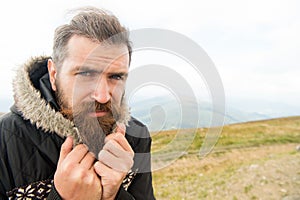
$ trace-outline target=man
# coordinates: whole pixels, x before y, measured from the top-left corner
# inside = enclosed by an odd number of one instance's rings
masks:
[[[150,199],[154,199],[150,163],[150,152],[151,140],[147,128],[137,120],[130,117],[124,97],[126,79],[128,74],[132,48],[125,28],[121,26],[116,17],[96,8],[85,8],[72,18],[70,23],[57,28],[55,34],[52,58],[48,57],[35,57],[19,69],[13,84],[15,104],[11,107],[11,112],[0,117],[0,150],[1,154],[0,171],[0,199]]]

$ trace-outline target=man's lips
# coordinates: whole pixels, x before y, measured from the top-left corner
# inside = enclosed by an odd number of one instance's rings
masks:
[[[95,112],[91,112],[88,114],[92,117],[102,117],[106,115],[107,113],[108,115],[108,111],[93,111]]]

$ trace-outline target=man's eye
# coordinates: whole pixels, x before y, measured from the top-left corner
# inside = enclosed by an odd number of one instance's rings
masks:
[[[113,74],[115,75],[111,75],[109,78],[111,79],[118,80],[123,80],[123,76],[118,74]]]
[[[89,71],[84,71],[82,72],[78,72],[77,75],[84,76],[88,76],[86,77],[91,76],[92,76],[96,73]]]
[[[78,75],[86,76],[90,76],[92,74],[89,72],[81,72],[77,74],[80,74]]]

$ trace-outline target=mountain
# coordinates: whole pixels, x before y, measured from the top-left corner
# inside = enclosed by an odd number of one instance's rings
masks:
[[[212,116],[215,115],[218,117],[224,117],[224,124],[242,123],[243,122],[262,120],[277,117],[277,116],[265,113],[247,111],[234,107],[231,105],[227,105],[225,113],[214,109],[211,102],[203,101],[197,102],[190,99],[186,98],[181,102],[177,99],[166,96],[161,96],[157,97],[146,98],[133,102],[129,102],[130,110],[132,115],[140,120],[147,125],[150,131],[177,129],[191,128],[202,127],[219,126],[223,125],[223,121],[216,121],[212,122]]]

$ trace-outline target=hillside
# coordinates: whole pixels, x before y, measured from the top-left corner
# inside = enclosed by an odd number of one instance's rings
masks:
[[[224,127],[223,131],[212,153],[201,159],[197,156],[207,129],[198,129],[194,140],[192,144],[187,150],[184,156],[181,157],[168,166],[158,170],[153,173],[153,182],[157,199],[267,199],[300,199],[300,152],[295,149],[300,143],[300,117],[285,118],[230,125]],[[165,131],[153,135],[153,152],[158,153],[175,138],[177,131]]]

